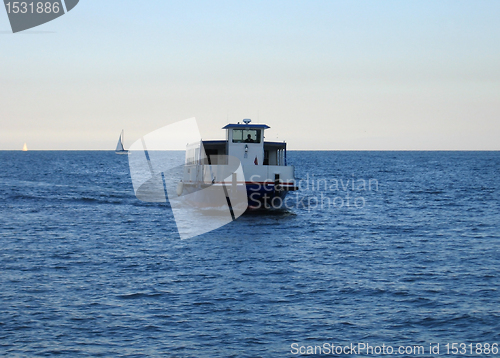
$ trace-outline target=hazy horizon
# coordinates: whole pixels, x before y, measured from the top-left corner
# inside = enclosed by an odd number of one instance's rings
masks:
[[[123,128],[126,148],[143,135],[179,120],[196,116],[203,139],[223,139],[225,135],[222,126],[250,117],[253,123],[267,123],[270,127],[266,140],[285,140],[291,150],[500,150],[500,1],[386,1],[382,2],[364,1],[256,1],[248,3],[190,1],[179,3],[151,2],[144,6],[129,0],[83,0],[70,13],[32,30],[12,34],[6,12],[0,9],[0,150],[20,150],[26,141],[29,150],[113,150]]]

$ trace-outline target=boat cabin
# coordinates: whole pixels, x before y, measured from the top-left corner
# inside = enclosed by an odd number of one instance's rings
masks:
[[[274,166],[286,166],[286,142],[268,142],[264,141],[264,131],[270,127],[264,124],[250,124],[250,120],[245,119],[243,124],[229,124],[222,128],[226,130],[226,140],[215,140],[201,141],[206,155],[201,159],[200,147],[198,143],[188,146],[186,153],[186,164],[195,164],[197,160],[201,160],[201,164],[210,165],[225,164],[218,161],[226,159],[225,155],[233,156],[239,159],[243,166],[257,165]]]

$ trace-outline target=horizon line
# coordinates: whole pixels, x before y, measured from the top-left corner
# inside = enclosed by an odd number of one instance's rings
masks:
[[[315,151],[322,152],[320,151],[337,152],[405,152],[496,152],[500,151],[500,149],[287,149],[287,152],[298,151]],[[24,151],[21,149],[0,149],[0,152],[31,152],[54,151],[84,151],[115,152],[115,150],[103,149],[31,149]],[[185,151],[185,149],[175,149],[173,150],[164,150],[167,151]]]

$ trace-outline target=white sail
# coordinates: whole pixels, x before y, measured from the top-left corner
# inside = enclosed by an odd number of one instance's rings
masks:
[[[25,142],[22,150],[23,151],[28,151],[27,145]]]
[[[122,131],[119,138],[115,152],[124,152],[125,150],[123,144],[123,129]]]

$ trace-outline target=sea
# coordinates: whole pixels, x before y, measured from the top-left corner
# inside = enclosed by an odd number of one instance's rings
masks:
[[[0,151],[0,357],[310,357],[339,356],[458,357],[499,356],[500,342],[500,152],[288,151],[288,164],[294,165],[299,190],[289,194],[284,210],[251,211],[224,226],[195,237],[181,239],[169,203],[141,202],[134,194],[127,156],[105,151]]]

